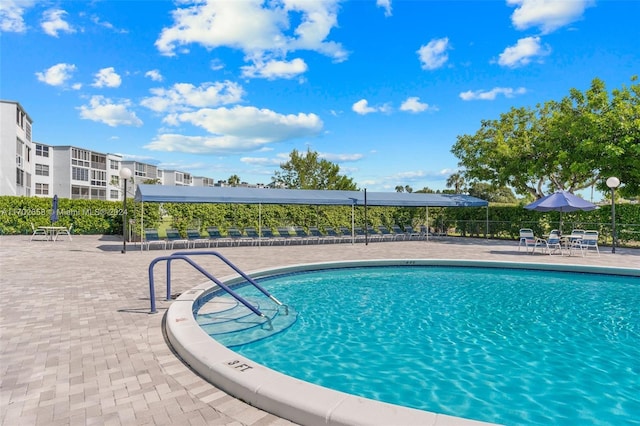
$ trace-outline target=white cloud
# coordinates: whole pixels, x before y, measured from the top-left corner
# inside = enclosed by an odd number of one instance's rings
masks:
[[[95,74],[95,78],[94,82],[91,86],[100,88],[103,87],[116,88],[121,85],[121,77],[115,71],[113,67],[106,68],[102,68],[99,72]]]
[[[114,127],[122,125],[139,127],[144,123],[137,117],[135,113],[128,109],[131,105],[130,101],[125,100],[115,103],[110,99],[100,96],[93,96],[90,100],[88,105],[84,105],[79,108],[81,118],[103,123],[109,126]]]
[[[147,77],[154,81],[159,82],[163,81],[163,77],[159,70],[155,69],[153,70],[148,71],[145,73],[145,77]]]
[[[345,60],[348,55],[339,43],[326,40],[330,32],[337,24],[338,0],[316,1],[286,0],[275,2],[265,2],[261,0],[229,1],[225,0],[202,0],[193,5],[173,11],[173,26],[164,28],[155,43],[157,48],[163,55],[174,56],[176,48],[196,43],[208,49],[212,49],[224,46],[241,50],[245,53],[247,61],[259,67],[259,63],[285,59],[287,53],[299,50],[308,50],[318,52],[339,61]],[[263,76],[259,72],[255,76]]]
[[[376,6],[384,8],[386,17],[390,17],[392,14],[392,9],[391,0],[376,0]]]
[[[365,115],[370,113],[379,112],[390,112],[391,109],[389,105],[385,104],[381,106],[376,107],[372,107],[368,105],[368,101],[365,99],[361,99],[352,105],[352,110],[357,113],[361,115]]]
[[[431,40],[428,44],[421,46],[417,52],[420,60],[422,69],[431,70],[442,67],[448,59],[448,54],[446,53],[450,48],[449,39],[445,37],[446,38],[435,39]]]
[[[540,58],[550,54],[551,50],[549,47],[542,47],[540,37],[527,37],[519,40],[518,41],[515,46],[507,47],[499,56],[498,61],[499,65],[514,68],[527,65],[531,62],[533,58]]]
[[[507,4],[511,6],[517,6],[511,18],[515,27],[520,30],[524,30],[533,27],[539,27],[543,34],[547,34],[556,30],[581,18],[586,8],[594,4],[594,0],[507,0]]]
[[[363,154],[358,153],[354,154],[343,154],[327,153],[323,153],[319,152],[318,155],[319,157],[327,160],[328,161],[337,163],[354,162],[359,160],[363,158]]]
[[[317,135],[322,129],[323,123],[317,115],[304,113],[284,115],[267,109],[260,109],[253,107],[237,106],[233,108],[202,109],[192,112],[176,114],[171,118],[177,123],[188,123],[206,130],[212,135],[202,136],[186,136],[174,134],[166,134],[160,135],[145,147],[149,149],[164,151],[176,151],[192,153],[238,153],[258,150],[270,144],[292,139]]]
[[[502,95],[508,98],[512,98],[517,95],[521,95],[527,92],[525,88],[521,87],[516,89],[510,88],[504,88],[498,87],[488,91],[479,90],[477,91],[471,91],[463,92],[459,95],[461,99],[466,101],[475,100],[494,100],[498,95]]]
[[[257,60],[254,64],[242,67],[242,76],[250,78],[263,78],[271,80],[278,78],[290,79],[306,72],[308,68],[306,63],[301,58],[297,58],[291,61],[284,61],[272,60],[265,63]]]
[[[129,32],[125,29],[119,29],[109,22],[103,21],[101,21],[99,17],[95,15],[91,17],[91,21],[98,25],[113,31],[113,32],[123,34],[125,34]]]
[[[409,97],[401,104],[400,109],[402,111],[406,111],[416,113],[422,112],[428,110],[438,110],[434,107],[430,107],[427,103],[420,102],[419,97]]]
[[[72,78],[72,73],[76,71],[76,66],[72,64],[60,63],[49,68],[43,72],[36,72],[35,74],[38,80],[49,85],[54,86],[63,86],[66,82]]]
[[[59,9],[51,9],[43,12],[43,18],[41,22],[41,26],[45,33],[49,35],[54,37],[58,37],[59,32],[71,33],[75,33],[76,31],[70,24],[63,19],[67,13],[66,11]]]
[[[2,0],[0,3],[0,32],[12,32],[21,33],[26,32],[27,28],[23,16],[26,10],[34,6],[37,0]]]
[[[244,157],[240,158],[240,161],[246,164],[261,166],[274,166],[278,167],[282,163],[288,161],[290,155],[281,153],[269,158],[265,157]]]
[[[188,83],[178,83],[167,89],[161,88],[151,89],[150,91],[154,96],[146,98],[141,101],[142,105],[156,112],[179,111],[189,110],[193,108],[213,107],[214,106],[237,103],[241,101],[244,94],[243,88],[236,83],[229,81],[224,82],[204,83],[197,87]]]

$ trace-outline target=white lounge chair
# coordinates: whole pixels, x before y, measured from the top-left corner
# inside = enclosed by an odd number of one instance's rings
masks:
[[[42,228],[38,228],[32,223],[31,222],[32,234],[30,241],[34,240],[37,236],[42,236],[44,240],[48,240],[48,236],[46,230]]]
[[[583,256],[587,255],[590,248],[595,250],[598,256],[600,255],[598,245],[598,241],[599,235],[598,231],[592,230],[586,230],[582,237],[579,241],[578,246],[581,250]]]
[[[536,238],[532,229],[528,228],[522,228],[519,232],[519,240],[518,251],[520,251],[521,246],[525,246],[525,251],[528,252],[530,246],[532,249],[532,253],[536,243]]]
[[[553,230],[546,239],[540,238],[536,239],[533,247],[532,254],[534,253],[537,247],[541,247],[542,253],[551,255],[554,254],[563,254],[563,248],[561,242],[560,236],[557,230]]]

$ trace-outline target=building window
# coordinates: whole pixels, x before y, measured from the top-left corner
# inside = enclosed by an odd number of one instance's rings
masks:
[[[31,142],[31,126],[29,122],[26,122],[26,137],[29,142]]]
[[[119,199],[119,191],[117,190],[110,190],[110,199]]]
[[[135,176],[137,176],[146,177],[147,173],[145,164],[136,163],[135,166]]]
[[[18,168],[16,170],[16,182],[18,186],[24,186],[24,172],[22,169]]]
[[[37,183],[35,185],[35,194],[38,195],[48,195],[49,193],[49,184]]]
[[[36,146],[36,156],[49,157],[49,147],[38,144]]]
[[[110,164],[110,169],[113,170],[119,170],[119,162],[115,160],[109,160]]]
[[[41,176],[49,176],[49,165],[37,164],[35,166],[35,174]]]
[[[91,153],[91,167],[97,169],[106,170],[106,156],[93,153],[92,155]]]
[[[102,189],[92,188],[91,191],[91,199],[97,199],[106,200],[106,190]]]
[[[72,186],[71,191],[72,199],[88,199],[89,197],[89,189],[88,187],[84,187]]]
[[[106,178],[106,171],[95,170],[91,170],[91,185],[94,186],[105,186],[107,185]]]
[[[76,167],[72,167],[72,179],[75,180],[84,181],[88,181],[89,179],[89,170],[87,169]]]
[[[90,167],[90,151],[83,150],[76,148],[72,148],[72,165],[75,165],[85,167]]]

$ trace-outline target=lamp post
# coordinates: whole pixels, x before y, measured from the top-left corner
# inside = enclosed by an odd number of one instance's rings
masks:
[[[120,253],[126,253],[127,226],[127,208],[126,204],[127,192],[127,180],[131,178],[132,172],[129,168],[124,167],[120,169],[119,176],[124,180],[123,203],[122,222],[123,220],[123,247]]]
[[[611,189],[612,217],[612,253],[616,254],[615,253],[616,245],[616,235],[615,212],[615,190],[620,184],[620,180],[616,177],[609,177],[606,181],[606,185]]]

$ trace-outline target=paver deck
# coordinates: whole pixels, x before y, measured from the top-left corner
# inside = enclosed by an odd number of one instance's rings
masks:
[[[139,248],[128,244],[127,254],[121,254],[122,242],[117,237],[75,235],[72,241],[30,241],[28,236],[0,236],[0,390],[0,425],[242,425],[259,426],[288,425],[292,423],[255,408],[226,394],[198,376],[173,353],[164,338],[162,330],[163,314],[172,301],[165,301],[162,284],[156,289],[158,314],[149,314],[148,266],[151,260],[170,251],[154,250],[141,252]],[[373,243],[288,246],[223,247],[215,249],[246,272],[274,266],[327,261],[366,259],[469,259],[545,263],[563,263],[640,268],[640,250],[619,248],[614,255],[609,248],[601,247],[601,256],[573,257],[530,255],[518,250],[517,242],[456,238],[445,238],[437,240]],[[204,280],[186,266],[174,262],[172,292],[183,292]],[[226,267],[212,259],[210,264],[202,262],[214,275],[227,276],[233,273]],[[156,283],[164,283],[163,268],[158,267]]]

